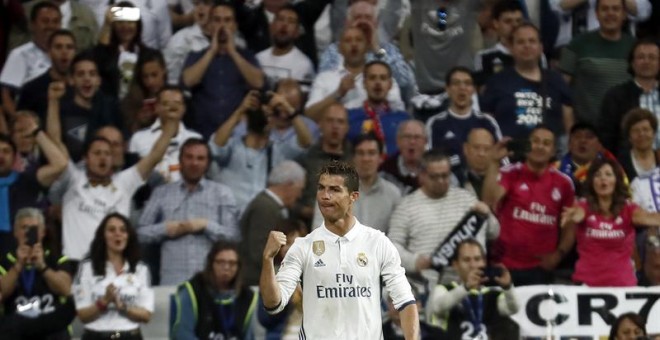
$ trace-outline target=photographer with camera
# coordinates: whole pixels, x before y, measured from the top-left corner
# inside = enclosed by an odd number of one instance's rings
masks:
[[[5,339],[68,339],[67,328],[75,316],[74,301],[70,298],[72,278],[76,267],[63,256],[57,256],[44,246],[43,242],[46,231],[43,214],[37,208],[23,208],[18,211],[15,218],[14,235],[18,245],[16,251],[7,253],[0,261],[0,283],[4,306],[4,316],[10,322],[3,322],[0,332]]]
[[[475,239],[465,239],[458,244],[451,264],[458,274],[460,281],[447,285],[438,285],[431,293],[427,306],[430,316],[431,323],[442,326],[448,335],[447,339],[492,339],[494,333],[503,338],[511,339],[519,337],[509,332],[516,332],[514,323],[508,316],[515,314],[519,307],[515,297],[510,273],[502,264],[491,267],[486,267],[485,251],[481,244]]]

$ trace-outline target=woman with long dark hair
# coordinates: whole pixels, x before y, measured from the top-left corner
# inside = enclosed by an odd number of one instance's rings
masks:
[[[88,258],[81,262],[74,286],[75,300],[78,316],[85,325],[82,340],[108,339],[113,335],[132,340],[142,339],[139,324],[148,322],[154,309],[154,294],[151,286],[148,268],[140,261],[139,248],[136,232],[127,218],[119,213],[111,213],[102,220],[91,244]]]
[[[151,126],[157,117],[155,110],[156,98],[158,94],[167,84],[167,71],[165,62],[162,52],[150,50],[144,50],[139,57],[135,69],[134,83],[138,86],[131,86],[129,91],[124,99],[122,100],[121,107],[124,117],[124,121],[129,130],[132,132]]]
[[[621,315],[613,322],[608,340],[629,340],[646,339],[647,334],[645,324],[642,318],[638,314],[630,312]]]
[[[212,247],[207,256],[205,268],[179,287],[175,300],[176,306],[175,322],[170,333],[172,339],[209,339],[211,335],[224,339],[233,339],[250,340],[254,338],[252,331],[252,322],[257,303],[258,295],[249,288],[241,283],[240,272],[241,263],[237,245],[223,242],[218,242]]]
[[[636,286],[637,280],[631,257],[633,252],[636,226],[660,226],[660,213],[647,212],[629,200],[629,194],[623,180],[623,172],[616,161],[604,158],[594,161],[589,169],[584,186],[584,197],[575,206],[566,209],[562,215],[561,227],[574,229],[577,242],[578,259],[573,276],[575,282],[592,286]]]

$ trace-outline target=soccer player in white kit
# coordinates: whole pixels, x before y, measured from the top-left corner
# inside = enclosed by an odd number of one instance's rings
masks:
[[[271,231],[263,255],[263,265],[260,280],[260,288],[265,308],[270,313],[278,313],[284,309],[299,282],[303,290],[303,326],[300,333],[300,339],[382,339],[381,298],[381,288],[383,283],[400,314],[406,339],[419,339],[419,321],[416,303],[396,249],[389,239],[380,231],[361,224],[352,214],[352,206],[359,196],[359,180],[355,168],[347,163],[334,161],[323,167],[320,172],[317,193],[317,202],[325,223],[305,237],[296,239],[284,259],[276,276],[273,260],[281,247],[286,244],[286,237],[282,232]]]

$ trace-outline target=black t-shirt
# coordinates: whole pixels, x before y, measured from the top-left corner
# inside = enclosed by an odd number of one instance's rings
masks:
[[[37,171],[37,167],[30,167],[23,172],[19,174],[15,182],[10,186],[9,191],[10,220],[12,226],[13,224],[15,215],[20,209],[28,207],[40,207],[43,196],[43,191],[44,189],[38,181],[36,175]],[[5,250],[6,252],[11,250]]]
[[[17,110],[29,110],[34,112],[38,115],[42,122],[46,121],[47,108],[48,102],[48,88],[51,82],[53,81],[50,75],[50,68],[48,71],[24,84],[19,93],[17,105]]]

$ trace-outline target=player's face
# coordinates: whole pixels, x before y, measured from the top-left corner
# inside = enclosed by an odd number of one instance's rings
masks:
[[[516,63],[538,63],[542,52],[542,47],[539,35],[537,31],[530,27],[524,27],[515,31],[512,38],[512,46],[511,53]]]
[[[67,74],[72,61],[76,53],[75,42],[70,36],[64,35],[59,35],[54,37],[49,47],[49,51],[48,52],[54,69],[61,74]]]
[[[595,192],[598,196],[611,196],[614,191],[616,183],[616,177],[613,168],[609,164],[605,164],[597,171],[596,171],[593,182],[593,188]]]
[[[397,136],[397,145],[404,161],[409,162],[417,162],[422,158],[427,141],[426,135],[424,129],[424,127],[419,124],[411,123],[405,124],[405,126]]]
[[[148,97],[152,97],[156,95],[165,85],[165,70],[159,62],[155,61],[150,61],[145,63],[142,67],[142,71],[141,80],[143,85],[148,93]]]
[[[376,175],[379,167],[382,162],[382,158],[378,148],[378,143],[372,140],[368,140],[361,143],[355,147],[354,162],[358,175],[362,178],[366,177],[370,178]]]
[[[181,120],[185,112],[185,104],[184,100],[183,95],[180,91],[172,90],[162,91],[157,100],[155,109],[160,118],[167,118],[173,120]]]
[[[70,85],[74,87],[75,94],[85,100],[91,100],[98,90],[101,84],[101,80],[96,66],[93,62],[84,60],[77,63],[73,66],[73,73],[70,79]]]
[[[11,170],[14,162],[15,156],[12,147],[8,143],[0,142],[0,176],[6,176]]]
[[[85,157],[85,161],[88,173],[95,177],[103,178],[110,177],[113,172],[112,152],[111,147],[107,142],[101,141],[95,141],[89,149]]]
[[[128,240],[128,234],[127,227],[123,221],[118,218],[114,217],[109,219],[106,223],[104,233],[107,251],[115,253],[122,253],[126,248]]]
[[[471,133],[463,149],[469,169],[479,173],[484,173],[487,169],[489,165],[489,155],[494,144],[494,140],[490,132],[484,129],[479,129]]]
[[[471,244],[463,244],[458,250],[459,254],[453,264],[454,267],[462,281],[466,282],[469,273],[478,269],[481,269],[485,267],[485,260],[480,248],[478,246]]]
[[[388,93],[392,86],[392,80],[389,71],[385,66],[376,64],[377,65],[371,65],[365,73],[363,83],[369,99],[376,102],[382,102],[386,100]]]
[[[224,286],[230,283],[236,276],[238,272],[238,254],[233,250],[224,250],[217,253],[214,259],[213,264],[213,271],[217,285],[220,286]]]
[[[575,161],[579,163],[587,163],[593,161],[597,156],[601,149],[601,145],[596,135],[591,131],[586,129],[576,131],[570,136],[569,145],[569,150]]]
[[[615,340],[634,340],[640,337],[645,335],[642,329],[633,323],[633,322],[626,318],[620,323],[619,327],[615,336]]]
[[[622,0],[601,0],[596,10],[596,16],[599,22],[601,31],[608,32],[620,31],[626,18],[626,15],[623,2]]]
[[[330,222],[334,222],[345,217],[351,208],[352,204],[357,198],[357,192],[349,192],[343,177],[338,175],[329,175],[325,174],[320,176],[317,191],[317,202],[321,213],[325,219]]]
[[[499,18],[493,21],[493,25],[499,37],[500,41],[510,39],[510,36],[513,29],[523,23],[524,19],[522,11],[509,11],[501,14]]]
[[[451,176],[451,168],[449,162],[446,160],[429,162],[420,174],[420,183],[426,195],[432,198],[439,198],[444,196],[448,192]]]
[[[654,44],[643,44],[636,47],[632,62],[632,68],[636,77],[647,79],[652,79],[657,77],[660,69],[660,47]]]
[[[555,153],[554,140],[554,135],[551,131],[544,129],[536,129],[530,136],[530,150],[527,154],[527,160],[536,164],[545,164],[549,162]]]
[[[208,151],[204,145],[191,145],[182,150],[180,162],[181,164],[181,175],[186,182],[197,183],[205,174],[209,166]]]
[[[473,80],[470,74],[458,71],[460,72],[454,72],[447,87],[447,91],[452,104],[454,106],[460,109],[464,109],[470,107],[472,104],[472,96],[475,91]]]
[[[640,150],[648,150],[653,148],[653,145],[655,134],[649,120],[643,120],[632,125],[629,131],[629,140],[631,144],[633,149]]]

